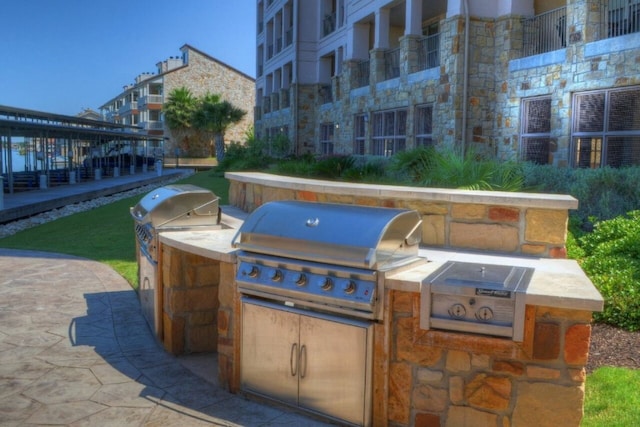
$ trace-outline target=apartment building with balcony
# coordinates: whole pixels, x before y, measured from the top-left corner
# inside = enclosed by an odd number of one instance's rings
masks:
[[[164,120],[162,109],[164,103],[173,90],[182,87],[187,87],[195,97],[202,96],[208,93],[220,95],[222,99],[247,112],[242,121],[230,127],[225,134],[225,142],[244,141],[246,132],[253,124],[253,111],[255,96],[255,79],[185,43],[180,49],[181,55],[156,63],[156,73],[140,73],[133,83],[123,87],[123,91],[100,107],[104,119],[115,123],[140,126],[147,135],[166,140],[164,150],[169,153],[175,146]]]
[[[439,144],[473,149],[503,159],[520,159],[559,166],[590,167],[640,165],[640,0],[322,0],[315,2],[296,0],[257,0],[257,65],[255,122],[256,136],[268,140],[281,133],[289,136],[295,153],[387,155],[422,145]]]

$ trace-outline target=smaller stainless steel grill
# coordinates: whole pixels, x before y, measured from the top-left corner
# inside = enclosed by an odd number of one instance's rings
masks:
[[[218,204],[219,198],[209,190],[192,185],[168,185],[154,190],[143,197],[130,211],[134,220],[139,274],[139,296],[143,313],[156,336],[162,337],[161,298],[157,281],[158,247],[159,233],[163,231],[194,230],[204,230],[220,228],[221,211]]]
[[[433,328],[509,337],[516,341],[522,341],[524,329],[525,305],[524,299],[528,285],[534,270],[531,268],[512,266],[448,261],[426,279],[422,287],[421,304],[421,329]]]
[[[186,185],[168,185],[154,190],[143,197],[130,211],[135,223],[135,232],[138,240],[142,247],[153,259],[157,259],[157,233],[163,230],[183,230],[201,228],[211,228],[220,224],[221,212],[218,204],[219,198],[210,191],[194,185],[184,184]]]

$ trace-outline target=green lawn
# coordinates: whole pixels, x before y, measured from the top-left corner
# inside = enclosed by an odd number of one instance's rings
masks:
[[[137,287],[137,266],[135,256],[135,247],[134,224],[128,209],[134,205],[145,195],[137,195],[88,211],[65,217],[18,233],[0,240],[0,247],[63,253],[88,258],[108,264],[120,274],[135,288]],[[228,203],[228,181],[221,177],[214,176],[212,172],[200,172],[178,182],[192,184],[211,189],[220,199],[220,204]]]
[[[111,266],[131,283],[133,287],[137,287],[137,267],[135,259],[135,239],[133,231],[133,221],[129,213],[129,208],[135,205],[143,195],[139,195],[112,203],[89,211],[76,214],[26,230],[0,240],[0,247],[65,253],[99,261]],[[601,368],[588,376],[586,386],[585,413],[582,427],[640,425],[640,371],[620,368]],[[228,204],[228,183],[224,178],[216,176],[211,172],[200,172],[179,182],[197,185],[211,190],[220,197],[220,204]]]

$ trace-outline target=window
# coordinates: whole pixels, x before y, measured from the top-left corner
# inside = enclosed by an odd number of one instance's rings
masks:
[[[371,150],[371,154],[388,157],[400,151],[404,151],[406,147],[406,125],[407,113],[406,109],[400,109],[373,113],[373,133]]]
[[[361,114],[355,116],[354,123],[354,139],[353,154],[365,155],[366,128],[367,118],[367,113]]]
[[[415,143],[416,147],[425,147],[433,145],[432,133],[433,129],[432,125],[433,121],[433,106],[431,105],[416,106],[415,125]]]
[[[606,166],[615,167],[633,166],[640,165],[640,86],[630,88],[614,89],[581,93],[574,96],[572,130],[572,158],[574,167],[593,168]]]
[[[521,157],[523,160],[539,164],[550,164],[551,140],[551,97],[546,96],[527,99],[522,100]]]
[[[322,155],[329,155],[333,154],[334,148],[334,123],[322,123],[320,129],[320,147]]]

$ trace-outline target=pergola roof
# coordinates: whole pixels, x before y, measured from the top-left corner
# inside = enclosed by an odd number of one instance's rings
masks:
[[[136,140],[161,140],[161,137],[146,135],[142,127],[89,119],[80,117],[63,115],[5,106],[0,105],[0,136],[40,137],[78,139],[83,140],[101,138],[105,139]]]

